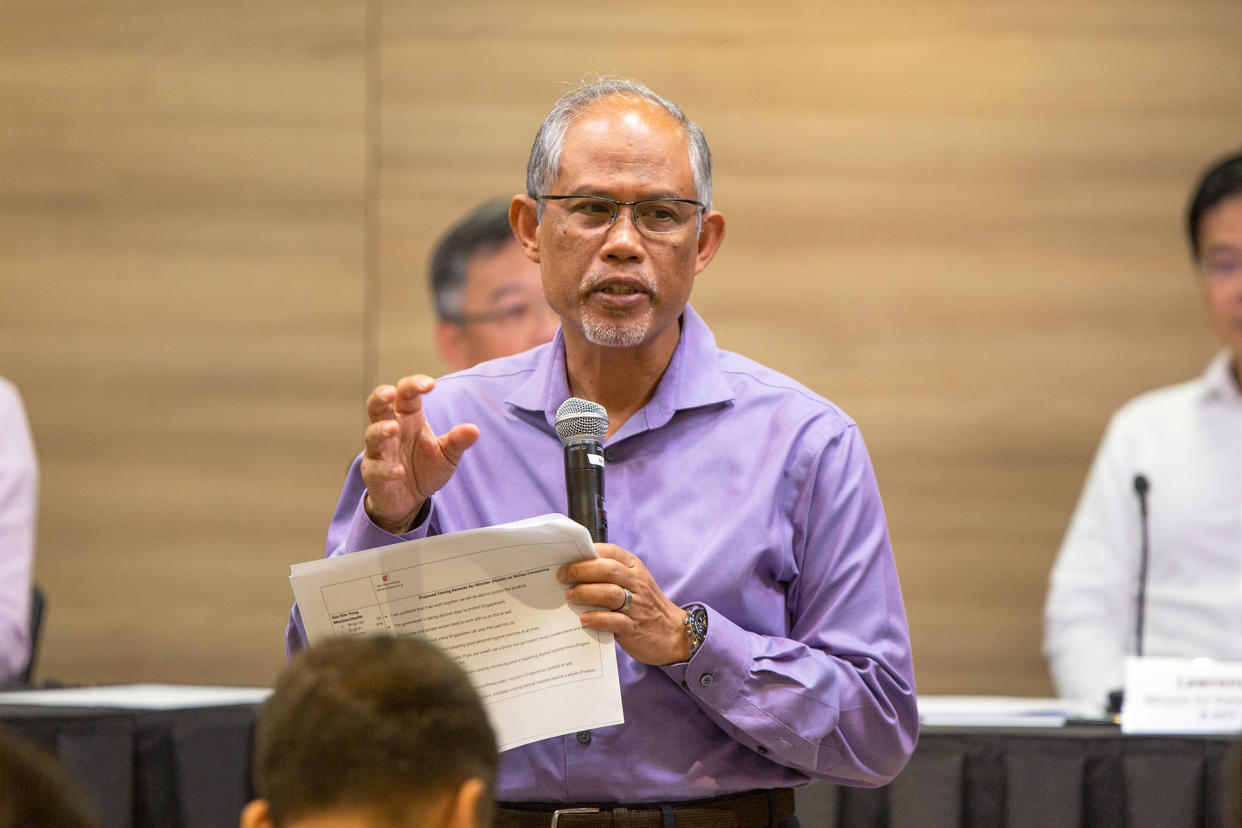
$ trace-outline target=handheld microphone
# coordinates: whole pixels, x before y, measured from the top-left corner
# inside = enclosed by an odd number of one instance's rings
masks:
[[[572,397],[561,404],[556,413],[555,428],[564,448],[564,456],[568,510],[569,517],[587,528],[594,542],[607,542],[607,523],[604,492],[604,455],[602,444],[608,429],[608,417],[603,405]]]
[[[1147,495],[1149,488],[1148,480],[1144,474],[1136,474],[1133,479],[1133,486],[1139,501],[1141,534],[1140,551],[1140,563],[1138,580],[1136,626],[1136,639],[1135,656],[1143,656],[1143,644],[1146,586],[1149,554],[1148,515]]]

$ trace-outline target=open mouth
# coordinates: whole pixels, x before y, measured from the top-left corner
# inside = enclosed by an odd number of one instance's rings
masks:
[[[619,311],[627,311],[635,308],[648,306],[655,301],[655,291],[644,278],[632,275],[616,275],[601,278],[588,285],[583,295],[583,301],[590,301],[603,308]]]

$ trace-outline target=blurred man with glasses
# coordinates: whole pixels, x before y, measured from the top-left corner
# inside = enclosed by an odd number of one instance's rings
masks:
[[[1223,346],[1199,378],[1138,396],[1115,413],[1099,448],[1052,573],[1046,605],[1044,650],[1059,694],[1102,705],[1122,687],[1126,655],[1200,657],[1242,660],[1242,153],[1219,160],[1203,174],[1186,212],[1188,238],[1199,287],[1211,322]]]
[[[544,293],[562,325],[552,343],[439,380],[414,374],[370,393],[363,452],[351,469],[329,532],[328,555],[565,510],[562,448],[553,426],[559,406],[572,395],[605,407],[609,543],[595,544],[599,557],[560,570],[568,602],[598,608],[580,614],[582,626],[615,634],[625,724],[543,740],[501,754],[497,826],[698,825],[743,828],[797,827],[792,789],[817,778],[853,785],[881,785],[897,775],[915,745],[918,723],[906,618],[876,480],[858,428],[841,410],[795,381],[717,346],[710,330],[688,302],[695,279],[711,262],[725,237],[725,216],[713,209],[710,153],[702,131],[675,105],[634,81],[604,78],[562,96],[538,130],[528,167],[527,193],[513,197],[509,219],[527,257],[541,265]],[[290,652],[304,645],[296,609],[286,636]]]
[[[462,370],[484,361],[514,354],[551,340],[559,322],[544,300],[539,266],[526,257],[515,239],[508,218],[509,199],[486,202],[464,217],[441,237],[432,255],[429,278],[437,319],[435,341],[439,352],[451,370]]]

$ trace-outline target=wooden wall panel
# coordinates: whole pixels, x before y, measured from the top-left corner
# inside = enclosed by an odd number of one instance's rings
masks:
[[[1201,315],[1179,225],[1187,189],[1207,159],[1242,143],[1242,9],[1233,1],[988,2],[825,4],[796,0],[771,11],[733,0],[706,5],[635,2],[602,10],[577,4],[240,2],[60,2],[6,2],[0,16],[0,368],[26,395],[44,471],[38,571],[52,604],[40,675],[69,682],[138,680],[266,682],[280,665],[287,563],[316,557],[341,476],[358,445],[364,389],[412,370],[442,371],[430,343],[424,263],[436,235],[470,205],[522,189],[525,158],[538,121],[565,86],[589,71],[633,74],[681,103],[706,129],[715,153],[717,206],[730,218],[729,236],[693,299],[725,345],[785,371],[838,402],[862,424],[880,476],[910,612],[923,691],[1046,693],[1038,625],[1047,571],[1109,412],[1136,392],[1198,373],[1215,346]]]
[[[318,557],[339,482],[357,442],[362,359],[365,147],[365,6],[327,2],[132,2],[104,4],[62,1],[5,3],[0,16],[0,370],[19,386],[29,410],[43,475],[36,574],[50,602],[38,677],[71,683],[144,680],[267,683],[283,663],[282,628],[289,604],[288,563]]]
[[[879,472],[910,614],[920,688],[927,692],[1046,693],[1050,690],[1038,645],[1046,576],[1108,414],[1135,393],[1199,373],[1215,347],[1201,314],[1180,225],[1191,182],[1208,160],[1242,143],[1242,7],[1232,2],[994,2],[826,4],[800,0],[764,10],[738,0],[681,6],[640,1],[603,9],[568,3],[382,3],[379,65],[380,139],[378,358],[372,380],[443,368],[430,346],[424,263],[436,235],[469,205],[523,188],[524,160],[539,121],[566,84],[592,71],[634,75],[681,104],[706,130],[716,161],[716,205],[731,220],[725,246],[696,289],[694,301],[725,345],[787,372],[842,405],[860,422]]]

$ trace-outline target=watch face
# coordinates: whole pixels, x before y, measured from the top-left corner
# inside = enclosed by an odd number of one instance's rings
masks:
[[[700,607],[696,607],[689,613],[689,617],[693,631],[697,636],[701,638],[705,636],[707,631],[707,614],[704,608]]]

